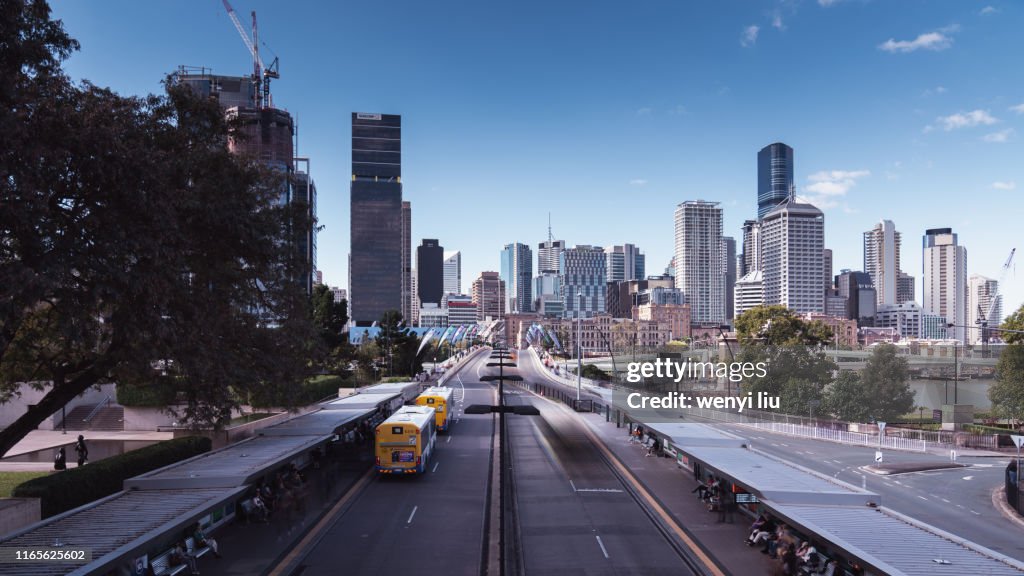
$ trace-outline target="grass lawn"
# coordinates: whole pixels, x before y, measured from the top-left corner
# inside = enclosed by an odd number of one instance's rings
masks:
[[[29,472],[0,472],[0,497],[10,497],[12,492],[15,487],[24,482],[37,477],[48,475],[50,472],[41,472],[31,471]]]

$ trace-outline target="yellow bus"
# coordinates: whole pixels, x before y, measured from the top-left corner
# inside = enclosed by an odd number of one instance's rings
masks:
[[[454,406],[452,401],[453,393],[453,389],[448,387],[440,386],[425,389],[415,400],[417,405],[433,407],[435,411],[435,421],[438,431],[446,431],[451,423]]]
[[[376,465],[379,474],[417,474],[425,471],[433,452],[436,436],[434,409],[428,406],[403,406],[376,428],[375,441]]]

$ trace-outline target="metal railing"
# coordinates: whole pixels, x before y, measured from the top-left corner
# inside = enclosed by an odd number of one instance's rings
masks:
[[[96,416],[102,408],[109,406],[111,399],[111,395],[107,395],[101,402],[97,404],[83,420],[86,423],[91,422],[92,418]]]

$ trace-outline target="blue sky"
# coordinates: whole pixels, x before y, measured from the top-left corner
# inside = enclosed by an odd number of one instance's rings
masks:
[[[779,139],[794,147],[798,193],[826,210],[826,246],[834,250],[836,268],[862,268],[862,233],[882,218],[892,219],[903,236],[902,269],[921,279],[920,238],[926,228],[952,227],[968,250],[969,272],[997,278],[1011,247],[1022,247],[1024,120],[1024,36],[1019,33],[1024,4],[1009,1],[823,0],[744,2],[621,1],[492,3],[437,1],[284,2],[233,0],[244,23],[256,9],[266,62],[279,55],[281,76],[273,85],[274,102],[298,118],[300,155],[309,156],[319,193],[319,264],[327,284],[345,286],[349,232],[350,112],[359,111],[403,114],[403,194],[413,205],[413,238],[439,238],[445,249],[463,251],[463,291],[481,270],[498,270],[501,245],[515,240],[535,245],[546,238],[550,210],[556,237],[573,244],[638,244],[647,255],[648,273],[660,272],[672,255],[674,206],[686,200],[701,199],[723,203],[726,233],[738,237],[740,223],[756,213],[756,152]],[[54,14],[83,46],[65,65],[70,75],[132,95],[160,91],[160,80],[180,64],[209,66],[218,74],[243,75],[252,69],[246,50],[219,1],[94,1],[54,0]],[[1006,276],[1004,312],[1024,303],[1024,267]]]

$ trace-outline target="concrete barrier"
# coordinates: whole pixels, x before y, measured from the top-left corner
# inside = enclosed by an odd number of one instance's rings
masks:
[[[40,498],[2,498],[0,502],[0,537],[1,537],[35,523],[41,521],[41,509]]]

